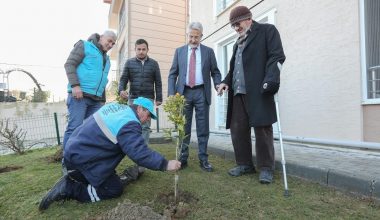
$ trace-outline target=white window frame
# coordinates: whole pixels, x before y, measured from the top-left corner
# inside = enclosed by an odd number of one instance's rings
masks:
[[[118,20],[119,24],[118,30],[119,34],[120,32],[121,34],[126,26],[126,15],[127,13],[125,3],[126,5],[126,0],[122,0],[122,5],[121,3],[120,10],[118,16]]]
[[[277,9],[275,8],[271,8],[273,9],[270,9],[262,13],[258,13],[260,14],[253,19],[258,22],[266,17],[268,18],[268,22],[267,23],[271,24],[276,25],[276,18],[275,13],[276,15]]]
[[[224,59],[224,53],[223,49],[224,47],[232,42],[235,42],[237,38],[237,35],[231,28],[231,32],[230,32],[214,44],[215,52],[219,68],[224,67],[225,65],[229,66],[229,61]],[[217,130],[224,129],[225,129],[225,122],[223,123],[219,123],[220,121],[220,117],[224,117],[219,115],[220,109],[222,105],[223,107],[223,97],[219,96],[215,96],[215,102],[213,103],[216,103],[215,108],[215,113],[214,117],[215,121],[215,125],[214,125]],[[221,70],[222,80],[224,79],[226,75],[228,70],[220,69]]]
[[[227,10],[239,0],[234,0],[228,5],[220,11],[218,11],[218,2],[221,0],[213,0],[214,16],[215,17],[219,16],[221,14],[225,11]]]
[[[361,50],[360,48],[361,54],[361,66],[362,96],[362,105],[380,104],[380,98],[368,99],[368,93],[367,80],[368,82],[367,75],[367,70],[366,49],[366,45],[365,38],[366,40],[365,31],[365,14],[364,0],[360,0],[359,4],[360,16],[360,44]]]

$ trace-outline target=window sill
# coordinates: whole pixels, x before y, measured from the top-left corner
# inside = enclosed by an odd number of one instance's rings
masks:
[[[366,99],[368,100],[363,100],[362,103],[362,105],[380,105],[380,99]]]

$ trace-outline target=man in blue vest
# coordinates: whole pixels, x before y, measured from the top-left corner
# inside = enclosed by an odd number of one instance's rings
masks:
[[[69,138],[75,129],[82,124],[84,119],[95,113],[98,109],[102,107],[105,102],[105,88],[108,81],[107,77],[110,69],[110,60],[107,53],[114,45],[117,37],[115,33],[111,31],[105,31],[102,35],[96,34],[96,33],[90,36],[87,41],[81,40],[76,43],[69,56],[64,66],[66,71],[67,77],[69,82],[67,87],[68,91],[67,105],[68,109],[68,124],[64,135],[63,150]]]
[[[70,199],[74,199],[81,202],[95,202],[106,199],[118,197],[122,194],[124,185],[137,178],[142,173],[142,169],[137,166],[125,171],[122,176],[118,176],[115,171],[116,168],[120,162],[126,155],[133,161],[140,166],[153,170],[172,171],[178,170],[181,166],[180,162],[176,160],[166,160],[161,154],[148,148],[142,135],[142,124],[151,119],[156,119],[153,102],[147,98],[137,97],[131,106],[115,103],[110,103],[103,106],[94,114],[84,121],[73,133],[67,143],[64,153],[64,160],[69,172],[67,175],[63,176],[45,196],[42,200],[39,206],[39,210],[45,210],[55,201]]]

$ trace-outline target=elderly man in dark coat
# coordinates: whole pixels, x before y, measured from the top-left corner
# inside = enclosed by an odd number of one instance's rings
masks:
[[[264,183],[271,183],[273,179],[274,163],[274,153],[272,124],[277,122],[274,98],[274,94],[278,92],[280,81],[280,70],[285,58],[279,33],[275,27],[270,24],[260,24],[252,20],[252,14],[248,8],[244,6],[237,6],[230,12],[230,21],[232,28],[240,35],[233,49],[233,54],[230,63],[230,70],[218,89],[218,95],[222,94],[224,90],[229,90],[228,95],[228,104],[226,128],[230,128],[237,166],[227,172],[232,176],[238,176],[255,172],[255,168],[253,164],[252,157],[251,127],[254,127],[256,142],[256,149],[257,165],[260,170],[259,182]]]

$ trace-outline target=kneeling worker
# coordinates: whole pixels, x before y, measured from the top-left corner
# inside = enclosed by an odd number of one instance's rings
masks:
[[[152,101],[145,98],[140,97],[135,99],[132,106],[130,106],[114,103],[107,104],[102,107],[73,132],[65,147],[64,158],[65,163],[69,171],[68,175],[62,177],[45,196],[39,206],[40,211],[47,209],[52,202],[62,200],[73,199],[83,202],[93,202],[118,197],[122,194],[124,185],[131,181],[136,179],[144,170],[136,166],[124,171],[123,175],[119,176],[116,174],[115,169],[123,158],[126,155],[138,165],[152,170],[171,171],[177,170],[181,167],[181,163],[176,160],[167,160],[160,154],[148,148],[143,138],[141,125],[152,118],[156,119]]]

